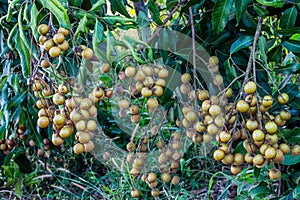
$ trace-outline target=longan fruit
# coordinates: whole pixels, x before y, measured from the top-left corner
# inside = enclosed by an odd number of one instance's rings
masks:
[[[186,74],[182,74],[181,77],[181,81],[184,83],[189,83],[191,80],[191,75],[188,73],[184,73]]]
[[[218,149],[214,151],[213,158],[217,161],[221,161],[225,156],[225,155],[224,151],[223,151],[219,149]]]
[[[49,26],[45,24],[40,24],[38,27],[38,33],[42,35],[46,35],[47,34],[49,30]]]
[[[94,54],[93,50],[91,48],[87,48],[83,50],[81,54],[84,59],[88,60],[92,58]]]
[[[268,107],[272,106],[273,102],[273,100],[272,96],[269,96],[267,95],[263,97],[262,104],[263,106]]]
[[[44,128],[48,127],[48,126],[50,123],[50,121],[48,117],[46,116],[42,116],[38,118],[37,123],[37,124],[40,128]]]
[[[251,81],[250,81],[246,83],[244,87],[244,92],[247,94],[252,94],[256,92],[257,86],[255,82]]]
[[[60,44],[64,42],[65,38],[64,34],[60,33],[58,33],[53,36],[53,40],[56,44]]]
[[[284,104],[288,103],[289,99],[289,95],[285,93],[282,93],[278,95],[278,101],[280,104]]]
[[[239,100],[236,106],[236,108],[239,112],[244,113],[248,111],[250,107],[248,103],[244,100]]]
[[[281,173],[279,169],[274,168],[269,171],[269,175],[270,179],[275,180],[279,179],[281,177]]]

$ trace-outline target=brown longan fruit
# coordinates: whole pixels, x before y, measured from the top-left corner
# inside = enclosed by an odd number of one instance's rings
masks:
[[[218,149],[214,151],[213,158],[217,161],[221,161],[225,156],[225,155],[224,151],[223,151],[219,149]]]
[[[281,173],[279,169],[274,168],[269,171],[269,175],[270,179],[275,180],[279,179],[281,177]]]
[[[248,94],[252,94],[256,92],[257,87],[255,82],[251,81],[250,81],[246,83],[244,87],[244,92]]]
[[[48,127],[48,126],[50,123],[50,121],[48,117],[46,116],[42,116],[38,118],[37,123],[37,124],[40,128],[44,128]]]
[[[94,54],[93,50],[91,48],[87,48],[83,50],[81,54],[84,59],[88,60],[92,58]]]
[[[57,44],[62,44],[60,43],[64,42],[65,38],[64,34],[60,33],[58,33],[53,36],[53,41]]]
[[[133,142],[129,142],[126,146],[126,149],[130,152],[134,151],[136,147],[136,146]]]
[[[45,24],[40,24],[38,27],[38,33],[42,35],[46,35],[47,34],[49,30],[49,26]]]

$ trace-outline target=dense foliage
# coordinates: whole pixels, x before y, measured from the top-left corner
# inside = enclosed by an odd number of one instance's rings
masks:
[[[296,0],[253,1],[249,0],[127,0],[35,0],[0,0],[0,46],[1,66],[0,85],[1,93],[0,116],[0,197],[6,198],[93,199],[129,199],[133,198],[152,199],[300,199],[300,161],[300,75],[300,2]]]

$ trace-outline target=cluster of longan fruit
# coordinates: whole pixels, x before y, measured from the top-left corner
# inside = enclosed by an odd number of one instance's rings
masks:
[[[69,34],[69,30],[66,29],[62,27],[61,26],[53,36],[54,30],[50,30],[49,26],[45,24],[42,24],[38,26],[38,33],[42,35],[39,38],[39,44],[49,53],[50,57],[54,58],[60,56],[62,52],[67,51],[69,48],[69,44],[66,38]],[[45,59],[41,61],[40,65],[45,68],[47,68],[51,65],[49,61]]]
[[[173,132],[171,136],[171,140],[169,144],[167,144],[162,140],[158,140],[157,145],[159,149],[159,154],[158,161],[160,165],[159,168],[159,172],[161,176],[160,178],[161,182],[166,183],[170,182],[174,185],[179,184],[180,180],[179,176],[175,175],[180,165],[180,161],[179,161],[182,156],[181,147],[181,132]],[[161,194],[158,188],[157,189],[158,183],[158,178],[156,173],[152,172],[147,172],[146,165],[148,159],[148,155],[142,152],[145,150],[138,149],[140,153],[130,153],[127,157],[127,161],[131,166],[130,174],[134,177],[140,176],[142,181],[147,183],[147,184],[151,189],[151,194],[153,197],[157,197]],[[127,144],[127,150],[131,152],[137,149],[135,143],[131,142]],[[139,146],[145,145],[149,143],[149,137],[142,137],[140,141],[142,144]],[[132,197],[136,198],[140,196],[140,193],[138,189],[134,189],[131,193]]]
[[[149,112],[153,112],[157,109],[158,103],[157,97],[161,97],[164,91],[163,87],[165,87],[166,83],[166,78],[168,77],[169,73],[167,69],[163,67],[157,66],[152,66],[144,65],[139,68],[132,66],[126,67],[125,71],[119,72],[119,79],[124,80],[128,78],[134,81],[130,86],[130,95],[134,97],[141,96],[147,99],[146,105]],[[141,118],[140,112],[141,106],[136,104],[132,104],[126,99],[121,99],[119,102],[119,109],[120,107],[119,116],[121,117],[125,117],[129,111],[131,117],[131,121],[135,123],[139,122]]]
[[[226,113],[225,118],[225,126],[216,132],[216,138],[219,143],[218,149],[214,151],[214,160],[221,161],[225,164],[231,164],[231,171],[233,174],[237,174],[241,172],[244,162],[260,168],[271,162],[281,164],[284,160],[284,155],[291,151],[293,155],[299,154],[298,146],[296,144],[290,151],[290,146],[286,143],[281,143],[277,134],[279,126],[283,126],[287,120],[291,118],[291,113],[285,108],[278,114],[275,116],[267,112],[272,108],[273,102],[273,97],[268,95],[260,97],[257,91],[257,87],[256,83],[252,81],[248,81],[244,86],[243,99],[238,100],[236,104],[230,103],[226,105],[224,112]],[[243,141],[243,145],[247,153],[244,155],[241,153],[233,153],[232,143],[240,141],[241,139]],[[290,97],[285,93],[279,93],[278,99],[278,103],[283,105],[287,103]],[[269,175],[271,179],[277,179],[282,175],[278,169],[274,168],[270,170]],[[213,106],[208,104],[209,112],[212,107]],[[227,94],[233,93],[230,90]],[[204,102],[203,101],[202,110],[206,111],[203,109]],[[207,126],[207,133],[209,130]]]

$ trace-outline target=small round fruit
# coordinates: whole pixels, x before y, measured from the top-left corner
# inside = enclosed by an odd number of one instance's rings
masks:
[[[268,107],[272,106],[273,102],[273,100],[272,96],[267,96],[269,95],[265,96],[264,96],[262,101],[262,105],[266,107]]]
[[[159,189],[152,189],[151,194],[153,197],[157,197],[161,194],[160,193]]]
[[[255,120],[248,119],[246,123],[246,128],[251,131],[255,131],[253,130],[257,129],[258,125],[258,122]]]
[[[58,90],[60,93],[67,94],[69,91],[68,87],[64,84],[60,84],[58,87]]]
[[[240,166],[235,165],[231,165],[231,169],[230,167],[231,171],[231,173],[235,175],[240,173],[242,171],[242,167]]]
[[[69,44],[67,40],[65,40],[60,44],[58,44],[58,47],[63,51],[65,51],[69,49]]]
[[[248,103],[244,100],[239,100],[236,106],[237,110],[242,113],[244,113],[248,111],[250,107]]]
[[[103,73],[108,73],[110,71],[111,67],[108,63],[105,63],[100,66],[100,71]]]
[[[55,115],[53,119],[53,123],[58,126],[63,125],[65,124],[66,120],[66,116],[62,114],[59,114]]]
[[[147,181],[151,183],[152,182],[156,181],[157,179],[157,177],[155,173],[151,172],[152,173],[149,173],[147,177]]]
[[[174,185],[178,185],[180,181],[180,177],[178,176],[174,176],[171,181],[172,184]]]
[[[217,116],[221,114],[221,110],[222,111],[220,106],[218,105],[211,105],[209,109],[209,111],[210,115],[215,116]]]
[[[189,122],[193,122],[197,119],[197,115],[195,111],[192,110],[188,112],[185,117],[186,117],[186,118]]]
[[[42,60],[40,64],[42,66],[40,67],[46,68],[50,67],[50,62],[47,60]]]
[[[226,98],[231,98],[233,95],[233,90],[230,88],[228,88],[225,93]]]
[[[84,144],[85,152],[91,152],[94,148],[94,142],[90,140],[90,141]]]
[[[62,145],[64,141],[58,134],[53,134],[51,140],[53,145],[58,146]]]
[[[97,125],[96,121],[91,119],[92,120],[88,120],[87,122],[86,129],[89,131],[95,131],[97,129]]]
[[[207,100],[209,98],[209,94],[207,90],[200,90],[198,93],[198,99],[202,101]]]
[[[59,47],[56,46],[52,47],[49,51],[49,55],[53,58],[58,57],[61,53],[61,49]]]
[[[279,145],[279,149],[285,154],[289,153],[290,152],[290,148],[288,144],[284,143],[283,143]]]
[[[275,180],[279,179],[281,177],[281,173],[279,169],[274,168],[269,171],[269,175],[270,179]]]
[[[239,153],[235,153],[237,154],[234,154],[233,159],[235,165],[242,165],[244,162],[244,158],[243,154]]]
[[[180,92],[183,94],[188,94],[191,90],[191,86],[189,84],[183,83],[180,87]]]
[[[64,34],[60,33],[58,33],[53,36],[53,40],[56,44],[60,44],[64,42],[65,38]]]
[[[267,132],[267,133],[271,134],[275,134],[277,132],[278,128],[277,124],[275,122],[269,121],[271,122],[267,122],[265,125],[265,129]]]
[[[33,91],[41,91],[42,89],[42,85],[40,81],[36,80],[35,80],[32,86]]]
[[[49,127],[47,126],[51,123],[50,122],[49,118],[45,116],[42,116],[38,118],[37,123],[37,124],[40,128],[44,128]]]
[[[148,89],[150,88],[144,87],[141,92],[142,96],[146,98],[150,97],[152,94],[152,90]]]
[[[225,156],[225,155],[224,151],[223,151],[219,149],[218,149],[214,151],[213,158],[217,161],[218,161],[222,160]]]
[[[214,67],[218,65],[219,61],[218,57],[214,56],[211,56],[209,59],[209,66]]]
[[[288,103],[289,99],[289,95],[285,93],[281,93],[281,95],[280,93],[278,97],[278,101],[280,104],[284,104]]]
[[[283,120],[289,120],[291,117],[291,113],[287,110],[282,110],[279,115],[281,116],[279,117]]]
[[[244,92],[248,94],[254,94],[252,93],[256,92],[257,86],[255,82],[251,81],[250,81],[246,83],[244,87]]]
[[[85,120],[81,120],[77,122],[75,126],[77,130],[78,131],[82,131],[86,129],[86,124]]]
[[[220,75],[216,75],[213,80],[213,84],[217,86],[219,86],[223,84],[223,77]]]
[[[68,36],[69,32],[70,31],[62,27],[61,26],[58,30],[58,33],[62,33],[65,37]]]
[[[216,125],[212,123],[213,124],[209,124],[207,128],[207,133],[210,135],[216,135],[217,134],[219,130],[217,126]]]
[[[73,150],[75,154],[82,154],[84,151],[84,145],[80,143],[78,143],[73,146]]]
[[[275,158],[276,154],[276,149],[272,147],[268,147],[265,152],[265,156],[267,159],[271,159]]]
[[[131,194],[132,198],[139,198],[140,196],[140,191],[137,189],[135,189],[131,191]]]
[[[296,156],[300,154],[300,145],[294,145],[291,149],[291,154],[294,156]]]
[[[163,68],[164,69],[159,70],[158,75],[158,77],[163,79],[167,78],[169,74],[168,70]]]
[[[197,132],[204,132],[206,130],[206,126],[202,123],[204,122],[199,121],[197,123],[196,121],[195,128]]]
[[[64,139],[69,137],[73,134],[74,130],[74,127],[69,125],[64,126],[62,129],[61,129],[59,133],[60,137]]]
[[[245,155],[245,162],[249,163],[250,165],[251,163],[252,165],[253,161],[254,156],[250,153],[247,152]]]
[[[184,83],[189,83],[191,79],[191,75],[188,73],[186,73],[181,76],[181,81]]]
[[[54,47],[55,44],[54,43],[53,39],[48,39],[50,40],[45,41],[43,45],[43,46],[46,51],[48,51],[53,47]]]
[[[258,129],[253,131],[252,136],[253,140],[259,142],[259,141],[263,141],[265,137],[265,136],[264,132]]]
[[[128,77],[134,77],[136,73],[136,68],[132,66],[130,66],[126,68],[125,71],[125,75]]]
[[[259,166],[263,164],[265,160],[264,161],[264,157],[260,154],[256,154],[258,155],[255,155],[253,159],[253,163],[254,165],[258,165]]]
[[[78,131],[76,134],[76,135],[78,142],[83,143],[88,143],[91,139],[90,134],[86,132]]]
[[[147,100],[147,109],[151,112],[155,110],[158,106],[158,100],[155,98],[151,98]]]
[[[226,131],[221,131],[219,135],[219,138],[220,142],[225,143],[227,143],[231,138],[231,134]]]
[[[170,182],[171,178],[170,174],[166,173],[163,173],[161,177],[162,181],[166,183],[169,182]]]
[[[127,150],[130,152],[135,150],[136,146],[133,142],[129,142],[126,146]]]
[[[46,35],[47,34],[49,30],[49,26],[45,24],[40,24],[38,27],[38,33],[42,35]]]
[[[40,45],[44,45],[44,44],[47,39],[47,37],[43,35],[42,34],[39,38],[39,43]]]
[[[55,93],[57,94],[54,94],[52,99],[54,104],[56,105],[60,105],[64,104],[65,100],[64,96],[59,93]]]
[[[161,86],[157,85],[153,87],[153,93],[154,95],[159,97],[162,96],[163,92],[163,88]]]
[[[81,54],[84,59],[88,60],[92,58],[94,54],[93,50],[91,48],[87,48],[83,50]]]
[[[232,163],[233,161],[233,156],[230,152],[229,154],[226,154],[222,161],[223,164],[228,165]]]

